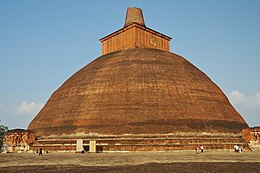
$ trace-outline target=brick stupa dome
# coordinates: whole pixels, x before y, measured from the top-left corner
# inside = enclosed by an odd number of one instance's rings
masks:
[[[81,69],[72,76],[58,89],[54,92],[43,108],[33,120],[30,124],[28,128],[36,133],[37,136],[59,135],[64,134],[68,135],[77,133],[105,135],[136,134],[163,134],[179,132],[238,132],[243,128],[248,126],[240,114],[234,109],[225,95],[217,85],[205,74],[184,58],[169,51],[169,42],[170,38],[146,27],[144,23],[140,23],[128,20],[124,28],[101,39],[103,55]],[[132,37],[127,37],[128,33]]]

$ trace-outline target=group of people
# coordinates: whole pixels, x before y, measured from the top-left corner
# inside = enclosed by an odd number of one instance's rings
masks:
[[[204,149],[205,148],[201,145],[202,146],[198,145],[196,146],[195,147],[195,148],[196,153],[200,154],[198,153],[203,153]],[[242,145],[234,145],[234,151],[237,152],[241,153],[243,150]]]

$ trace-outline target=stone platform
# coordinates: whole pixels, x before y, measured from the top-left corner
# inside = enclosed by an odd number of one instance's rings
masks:
[[[200,145],[204,146],[205,149],[233,149],[234,145],[240,145],[247,148],[246,144],[242,138],[241,134],[194,134],[188,133],[190,134],[164,134],[166,135],[158,134],[129,135],[108,135],[100,136],[102,135],[74,136],[46,137],[35,141],[31,148],[35,151],[42,147],[45,150],[52,151],[75,152],[79,146],[77,148],[77,141],[83,140],[81,148],[86,152],[119,152],[142,151],[160,151],[183,150],[193,150],[195,146]]]

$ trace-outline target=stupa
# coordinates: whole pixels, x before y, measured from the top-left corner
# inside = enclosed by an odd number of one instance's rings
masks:
[[[102,55],[71,76],[62,86],[55,91],[42,109],[29,125],[28,129],[34,131],[38,139],[33,147],[44,147],[49,150],[76,150],[76,147],[94,151],[135,151],[185,149],[190,149],[197,144],[203,144],[211,148],[232,148],[234,143],[242,143],[241,130],[248,126],[240,114],[235,110],[219,87],[204,73],[184,58],[176,54],[170,52],[170,37],[149,28],[145,25],[142,10],[138,8],[128,8],[124,27],[101,39],[102,47]]]

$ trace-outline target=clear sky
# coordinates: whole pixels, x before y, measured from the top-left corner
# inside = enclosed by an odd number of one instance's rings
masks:
[[[173,38],[171,42],[171,51],[184,57],[204,72],[225,92],[232,104],[250,126],[260,125],[260,12],[260,0],[254,0],[144,0],[43,0],[0,0],[0,119],[2,124],[6,125],[10,128],[27,128],[29,123],[56,89],[75,72],[93,60],[101,55],[101,46],[99,39],[123,27],[127,7],[142,7],[146,25],[150,28],[158,31]]]

